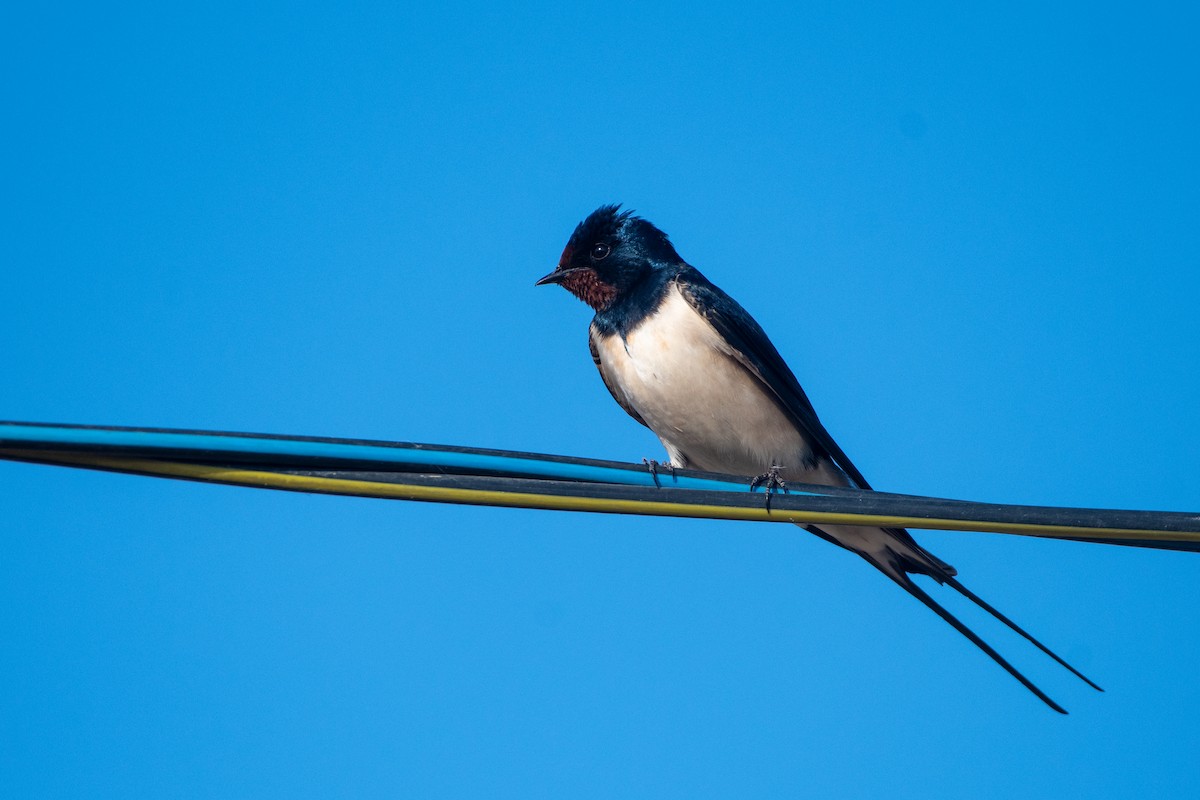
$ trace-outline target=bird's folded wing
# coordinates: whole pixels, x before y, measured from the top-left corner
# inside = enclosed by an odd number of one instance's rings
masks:
[[[845,471],[857,488],[870,489],[869,483],[824,427],[798,381],[758,323],[734,300],[690,267],[684,279],[676,283],[683,297],[733,347],[733,355],[772,392],[812,444],[818,456],[828,455]]]

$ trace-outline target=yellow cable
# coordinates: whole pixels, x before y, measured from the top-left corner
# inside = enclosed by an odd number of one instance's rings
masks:
[[[8,451],[45,463],[54,463],[181,478],[232,485],[351,496],[536,509],[752,521],[900,527],[1091,539],[1200,542],[1200,532],[1165,532],[1135,529],[1080,527],[848,513],[708,505],[675,502],[564,496],[560,495],[386,483],[138,459],[99,456],[88,454]]]

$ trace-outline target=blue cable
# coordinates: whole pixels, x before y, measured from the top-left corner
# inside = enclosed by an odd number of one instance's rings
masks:
[[[156,431],[132,429],[90,428],[31,423],[0,423],[0,447],[17,448],[23,445],[90,448],[103,447],[172,451],[213,452],[326,459],[374,461],[409,466],[418,465],[472,472],[514,473],[548,479],[586,481],[627,485],[656,486],[655,478],[648,470],[609,466],[539,459],[536,453],[517,456],[475,451],[464,452],[427,445],[414,446],[240,435],[234,436],[208,432]],[[717,491],[747,491],[749,482],[674,475],[667,469],[659,469],[657,482],[677,488]],[[795,489],[796,494],[818,494]]]

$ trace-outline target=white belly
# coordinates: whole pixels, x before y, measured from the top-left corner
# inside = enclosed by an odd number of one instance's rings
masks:
[[[804,437],[761,382],[732,356],[730,347],[672,286],[662,306],[622,340],[618,335],[602,338],[593,334],[604,377],[631,405],[665,445],[673,464],[699,469],[746,475],[759,475],[774,465],[782,467],[785,476],[799,477],[812,452]]]

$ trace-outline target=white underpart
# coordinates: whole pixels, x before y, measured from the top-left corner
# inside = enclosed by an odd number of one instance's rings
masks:
[[[592,335],[606,382],[632,407],[661,440],[675,466],[751,476],[760,475],[777,465],[784,479],[823,485],[849,486],[845,473],[826,458],[812,466],[810,444],[787,413],[782,410],[768,387],[736,359],[731,347],[672,285],[661,306],[624,337]],[[912,551],[882,529],[851,526],[822,526],[823,530],[851,549],[880,555],[887,546]]]
[[[774,465],[783,468],[784,474],[803,480],[797,471],[812,458],[810,445],[764,384],[737,361],[731,348],[711,325],[700,316],[672,284],[661,307],[625,336],[594,337],[602,370],[608,383],[616,389],[660,438],[675,465],[745,475],[759,475]]]

